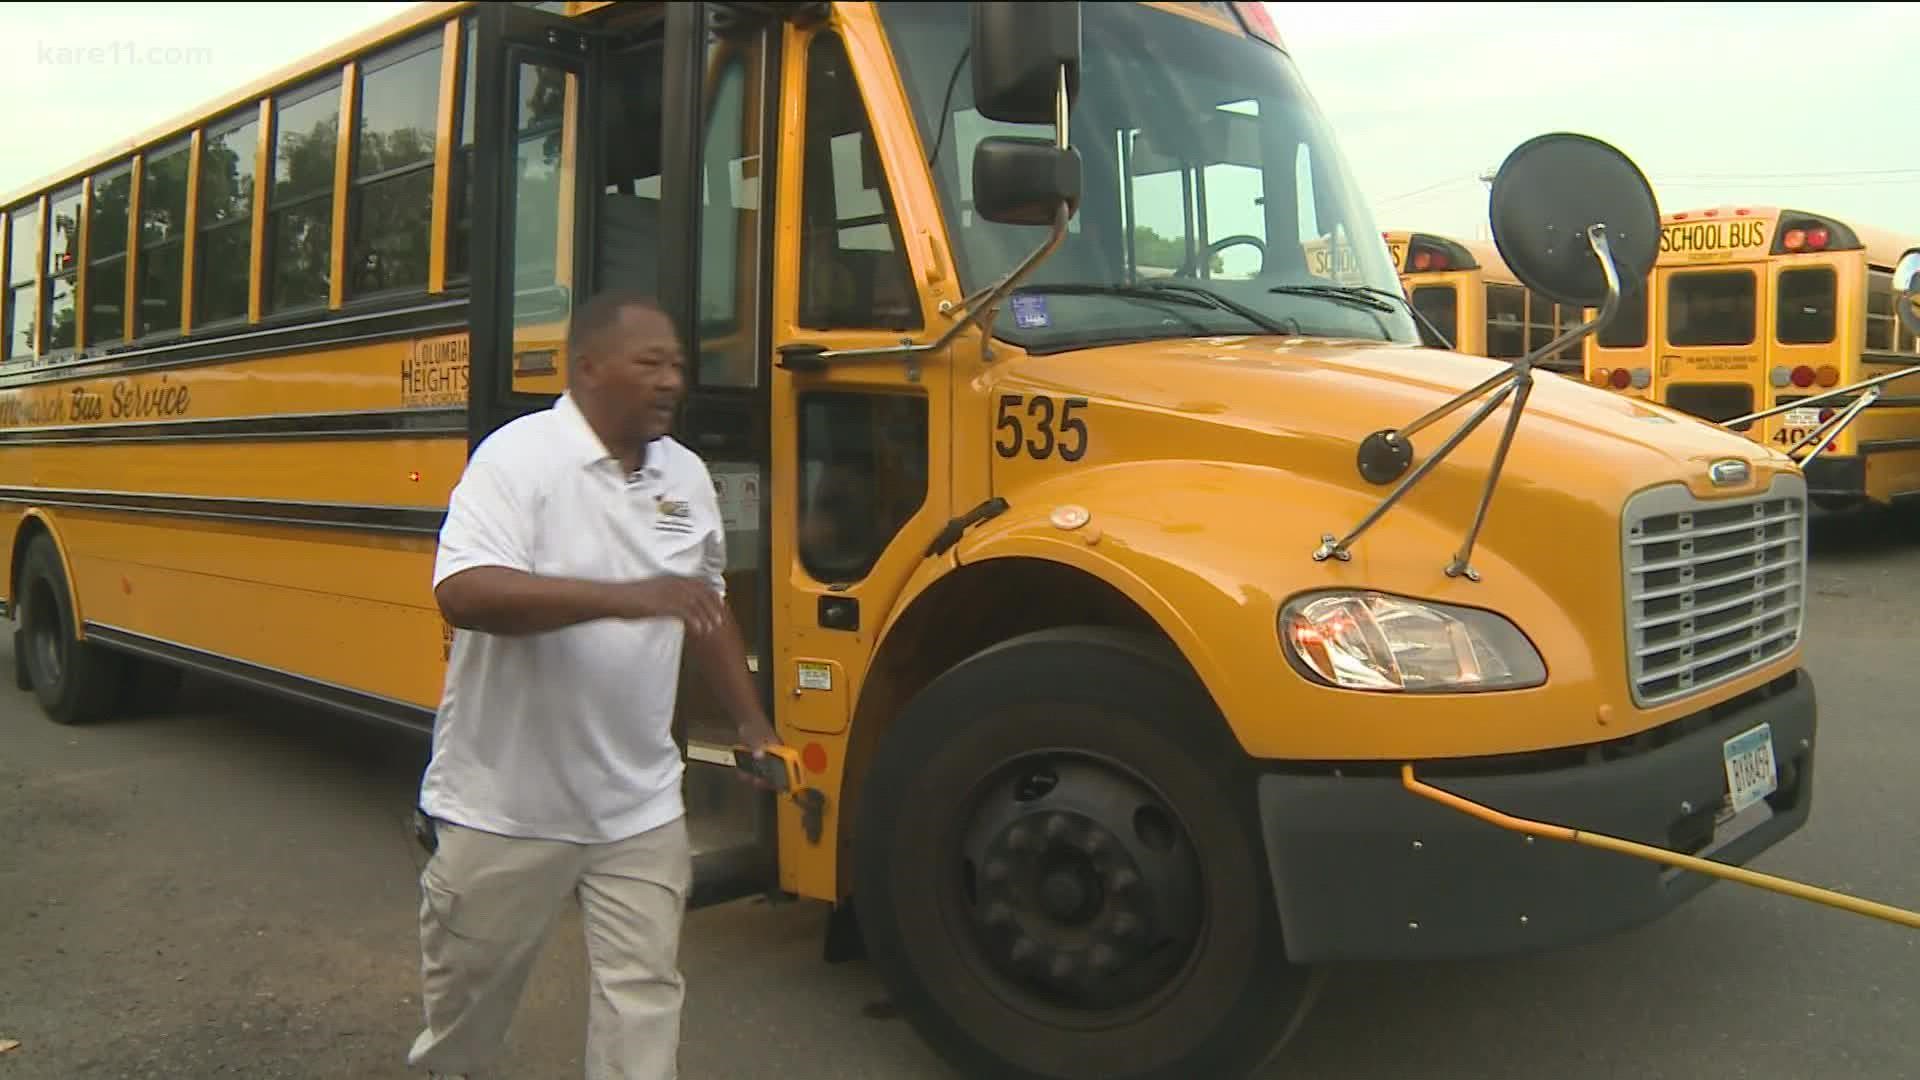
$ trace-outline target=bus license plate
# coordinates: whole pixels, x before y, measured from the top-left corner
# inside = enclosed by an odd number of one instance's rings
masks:
[[[1820,410],[1816,408],[1802,408],[1789,409],[1783,416],[1783,425],[1792,428],[1812,429],[1820,424]]]
[[[1770,724],[1762,724],[1724,742],[1723,753],[1731,810],[1737,815],[1774,792],[1778,786]]]

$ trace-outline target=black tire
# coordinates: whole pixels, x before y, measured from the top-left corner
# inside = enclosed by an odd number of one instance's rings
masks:
[[[63,724],[95,723],[112,716],[124,672],[125,656],[77,638],[67,579],[52,540],[44,534],[30,540],[21,566],[19,582],[20,630],[15,639],[31,687],[50,719]]]
[[[868,952],[902,1012],[937,1053],[968,1074],[991,1077],[1216,1080],[1245,1076],[1274,1055],[1309,1009],[1318,978],[1286,958],[1257,817],[1252,773],[1206,693],[1175,659],[1141,641],[1088,627],[1031,634],[981,653],[936,680],[911,702],[879,746],[863,792],[855,850],[856,904]]]

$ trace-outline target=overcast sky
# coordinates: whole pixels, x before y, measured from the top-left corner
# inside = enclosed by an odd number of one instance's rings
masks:
[[[1525,138],[1547,130],[1574,130],[1605,138],[1630,154],[1653,181],[1663,209],[1739,201],[1783,203],[1920,234],[1920,142],[1902,121],[1912,80],[1897,78],[1920,36],[1920,5],[1386,4],[1268,4],[1384,227],[1413,227],[1474,236],[1486,229],[1486,186],[1475,179]],[[303,56],[327,42],[410,6],[404,3],[206,5],[41,3],[0,5],[0,191],[11,190]]]

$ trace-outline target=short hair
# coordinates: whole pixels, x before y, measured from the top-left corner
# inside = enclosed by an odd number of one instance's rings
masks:
[[[634,291],[610,289],[593,294],[576,308],[570,321],[568,337],[568,368],[584,350],[584,346],[595,341],[618,325],[622,313],[629,308],[637,308],[659,314],[672,326],[671,318],[653,295]]]

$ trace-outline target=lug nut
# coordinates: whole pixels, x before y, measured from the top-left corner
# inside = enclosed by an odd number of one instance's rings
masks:
[[[1057,813],[1050,816],[1045,825],[1045,834],[1048,839],[1057,841],[1064,837],[1068,830],[1070,822],[1066,815]]]
[[[996,883],[1005,881],[1008,877],[1010,872],[1007,863],[1000,859],[995,859],[988,862],[985,869],[985,875],[988,881]]]
[[[1023,962],[1034,956],[1038,952],[1038,947],[1032,939],[1023,936],[1016,940],[1011,949],[1011,958],[1016,962]]]
[[[1118,955],[1113,948],[1105,944],[1094,945],[1089,954],[1089,966],[1095,973],[1105,973],[1111,971],[1117,965]]]
[[[1138,885],[1140,880],[1139,876],[1134,870],[1124,868],[1114,872],[1109,878],[1109,887],[1116,892],[1125,892]]]
[[[1075,965],[1071,957],[1064,954],[1054,956],[1049,969],[1050,973],[1055,980],[1065,980],[1073,974]]]

